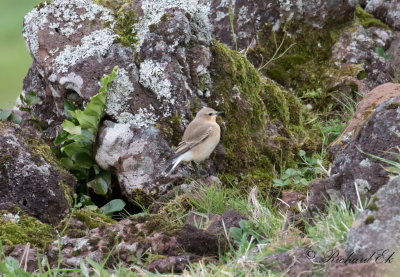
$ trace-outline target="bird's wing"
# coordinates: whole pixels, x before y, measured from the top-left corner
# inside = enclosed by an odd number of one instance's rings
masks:
[[[174,158],[179,156],[185,153],[201,143],[202,142],[206,140],[212,132],[213,130],[212,126],[208,124],[202,124],[197,125],[193,124],[193,125],[189,124],[188,128],[186,129],[182,140],[177,147],[176,152],[175,150]]]

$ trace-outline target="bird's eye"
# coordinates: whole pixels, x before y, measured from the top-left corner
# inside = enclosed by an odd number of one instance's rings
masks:
[[[211,116],[214,114],[210,113],[207,115]]]

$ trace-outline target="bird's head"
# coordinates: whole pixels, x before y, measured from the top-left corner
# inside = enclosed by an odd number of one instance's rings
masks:
[[[218,115],[224,112],[218,112],[211,108],[205,107],[204,106],[196,115],[196,119],[200,119],[214,121],[215,123],[216,119],[217,115]]]

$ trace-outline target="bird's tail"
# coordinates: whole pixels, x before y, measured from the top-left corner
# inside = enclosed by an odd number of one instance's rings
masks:
[[[174,159],[173,159],[170,164],[165,170],[165,174],[167,174],[167,175],[171,173],[179,164],[182,160],[182,157],[178,157]]]

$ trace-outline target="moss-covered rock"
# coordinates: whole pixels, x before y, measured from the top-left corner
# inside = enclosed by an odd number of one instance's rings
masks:
[[[29,243],[33,246],[43,250],[52,242],[56,239],[56,234],[55,230],[52,226],[45,224],[34,218],[29,216],[15,206],[8,210],[2,210],[0,213],[0,240],[3,245],[13,246],[19,244],[25,244]]]
[[[0,209],[8,210],[12,205],[16,205],[26,213],[37,218],[43,222],[56,225],[63,218],[67,215],[72,204],[72,196],[74,192],[76,181],[74,177],[61,167],[56,157],[48,145],[36,137],[36,135],[10,122],[0,121],[0,161],[2,162],[0,166]]]
[[[223,142],[226,149],[227,157],[226,173],[235,175],[239,173],[252,179],[257,181],[257,183],[269,186],[276,173],[275,169],[279,170],[282,167],[295,166],[294,160],[297,152],[302,143],[301,137],[306,137],[307,131],[302,126],[302,112],[300,104],[295,97],[270,80],[264,80],[257,69],[241,54],[228,48],[215,40],[211,48],[213,59],[211,67],[213,86],[216,92],[213,100],[216,104],[217,108],[225,111],[224,120],[225,124],[221,124],[223,132]]]
[[[360,5],[357,5],[355,13],[355,15],[358,19],[359,23],[365,28],[373,27],[377,27],[385,29],[390,29],[387,25],[378,19],[376,18],[371,14],[363,10]]]
[[[285,86],[297,89],[299,97],[307,92],[321,88],[326,92],[333,82],[332,77],[343,75],[339,68],[330,60],[332,48],[338,36],[344,28],[352,22],[347,22],[342,24],[328,25],[321,29],[296,21],[292,20],[276,32],[272,31],[272,26],[267,24],[259,34],[260,39],[256,46],[248,51],[249,60],[258,67],[260,67],[261,71],[272,79]]]

